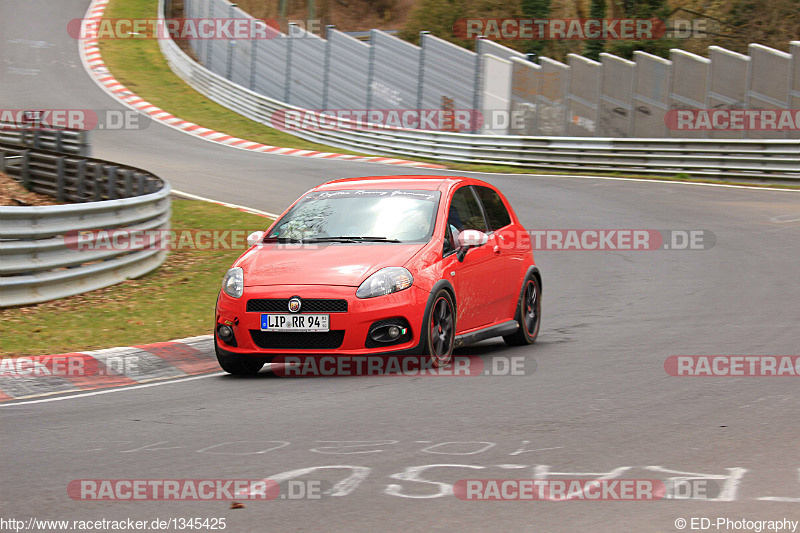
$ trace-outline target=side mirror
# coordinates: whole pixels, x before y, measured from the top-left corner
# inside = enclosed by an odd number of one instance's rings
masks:
[[[460,262],[464,262],[463,261],[469,248],[478,247],[484,245],[488,240],[488,236],[484,233],[478,230],[466,230],[458,234],[457,241],[457,257]]]
[[[263,238],[266,232],[262,231],[256,231],[247,236],[247,242],[249,248],[256,244],[260,242]]]

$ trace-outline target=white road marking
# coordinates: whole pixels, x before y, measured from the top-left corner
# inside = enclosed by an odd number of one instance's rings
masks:
[[[228,375],[224,372],[215,372],[215,373],[189,377],[172,379],[167,381],[161,381],[154,383],[149,383],[117,388],[106,389],[93,391],[88,391],[84,393],[65,396],[8,403],[10,402],[0,403],[0,408],[7,408],[25,405],[53,402],[58,401],[112,393],[128,391],[138,389],[178,383],[219,376]]]
[[[796,214],[792,215],[782,215],[776,216],[771,218],[770,221],[776,223],[783,223],[796,222],[800,221],[800,214]]]
[[[171,193],[183,197],[191,199],[213,203],[237,209],[244,209],[270,218],[277,219],[280,215],[237,204],[233,204],[196,195],[173,189],[172,188]]]

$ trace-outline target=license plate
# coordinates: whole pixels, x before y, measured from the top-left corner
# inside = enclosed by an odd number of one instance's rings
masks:
[[[329,332],[329,315],[325,314],[261,314],[261,331],[284,332]]]

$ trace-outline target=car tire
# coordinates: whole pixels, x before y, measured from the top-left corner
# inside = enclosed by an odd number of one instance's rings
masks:
[[[423,355],[430,357],[434,367],[443,367],[450,363],[454,346],[456,326],[455,308],[451,294],[446,289],[441,289],[436,293],[426,319],[425,341]]]
[[[526,279],[520,294],[515,317],[520,326],[514,334],[503,336],[504,341],[510,346],[518,346],[532,344],[537,338],[541,322],[541,289],[536,275],[530,275]]]
[[[214,342],[215,350],[218,362],[221,368],[226,372],[233,375],[244,376],[251,376],[257,374],[262,368],[265,362],[263,360],[244,355],[230,355],[222,353],[219,347],[215,336]]]

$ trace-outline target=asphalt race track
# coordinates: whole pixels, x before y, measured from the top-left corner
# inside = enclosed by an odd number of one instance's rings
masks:
[[[372,377],[289,379],[263,372],[252,380],[221,375],[50,402],[10,404],[0,408],[0,517],[82,520],[115,519],[226,518],[227,531],[677,531],[676,519],[800,520],[799,383],[790,377],[672,377],[663,368],[670,355],[799,355],[800,286],[797,282],[800,234],[800,195],[790,192],[619,180],[481,175],[504,191],[528,228],[699,230],[712,231],[717,241],[711,249],[639,251],[538,251],[535,258],[543,274],[543,326],[535,346],[509,349],[500,341],[488,341],[456,353],[480,356],[489,366],[500,358],[524,356],[525,375],[448,378]],[[144,131],[93,131],[93,156],[147,168],[187,192],[277,213],[312,185],[341,177],[430,171],[250,153],[200,140],[155,123]],[[0,2],[0,108],[123,109],[92,82],[81,66],[75,41],[66,34],[66,21],[84,16],[87,0]],[[80,479],[273,479],[288,471],[332,466],[298,473],[298,480],[320,481],[338,494],[294,501],[246,502],[246,509],[231,509],[228,501],[96,502],[73,500],[66,494],[69,482]],[[604,476],[624,479],[704,478],[712,488],[708,497],[656,501],[476,502],[456,500],[447,487],[460,479],[583,478]],[[141,343],[167,339],[153,339],[143,330]]]

